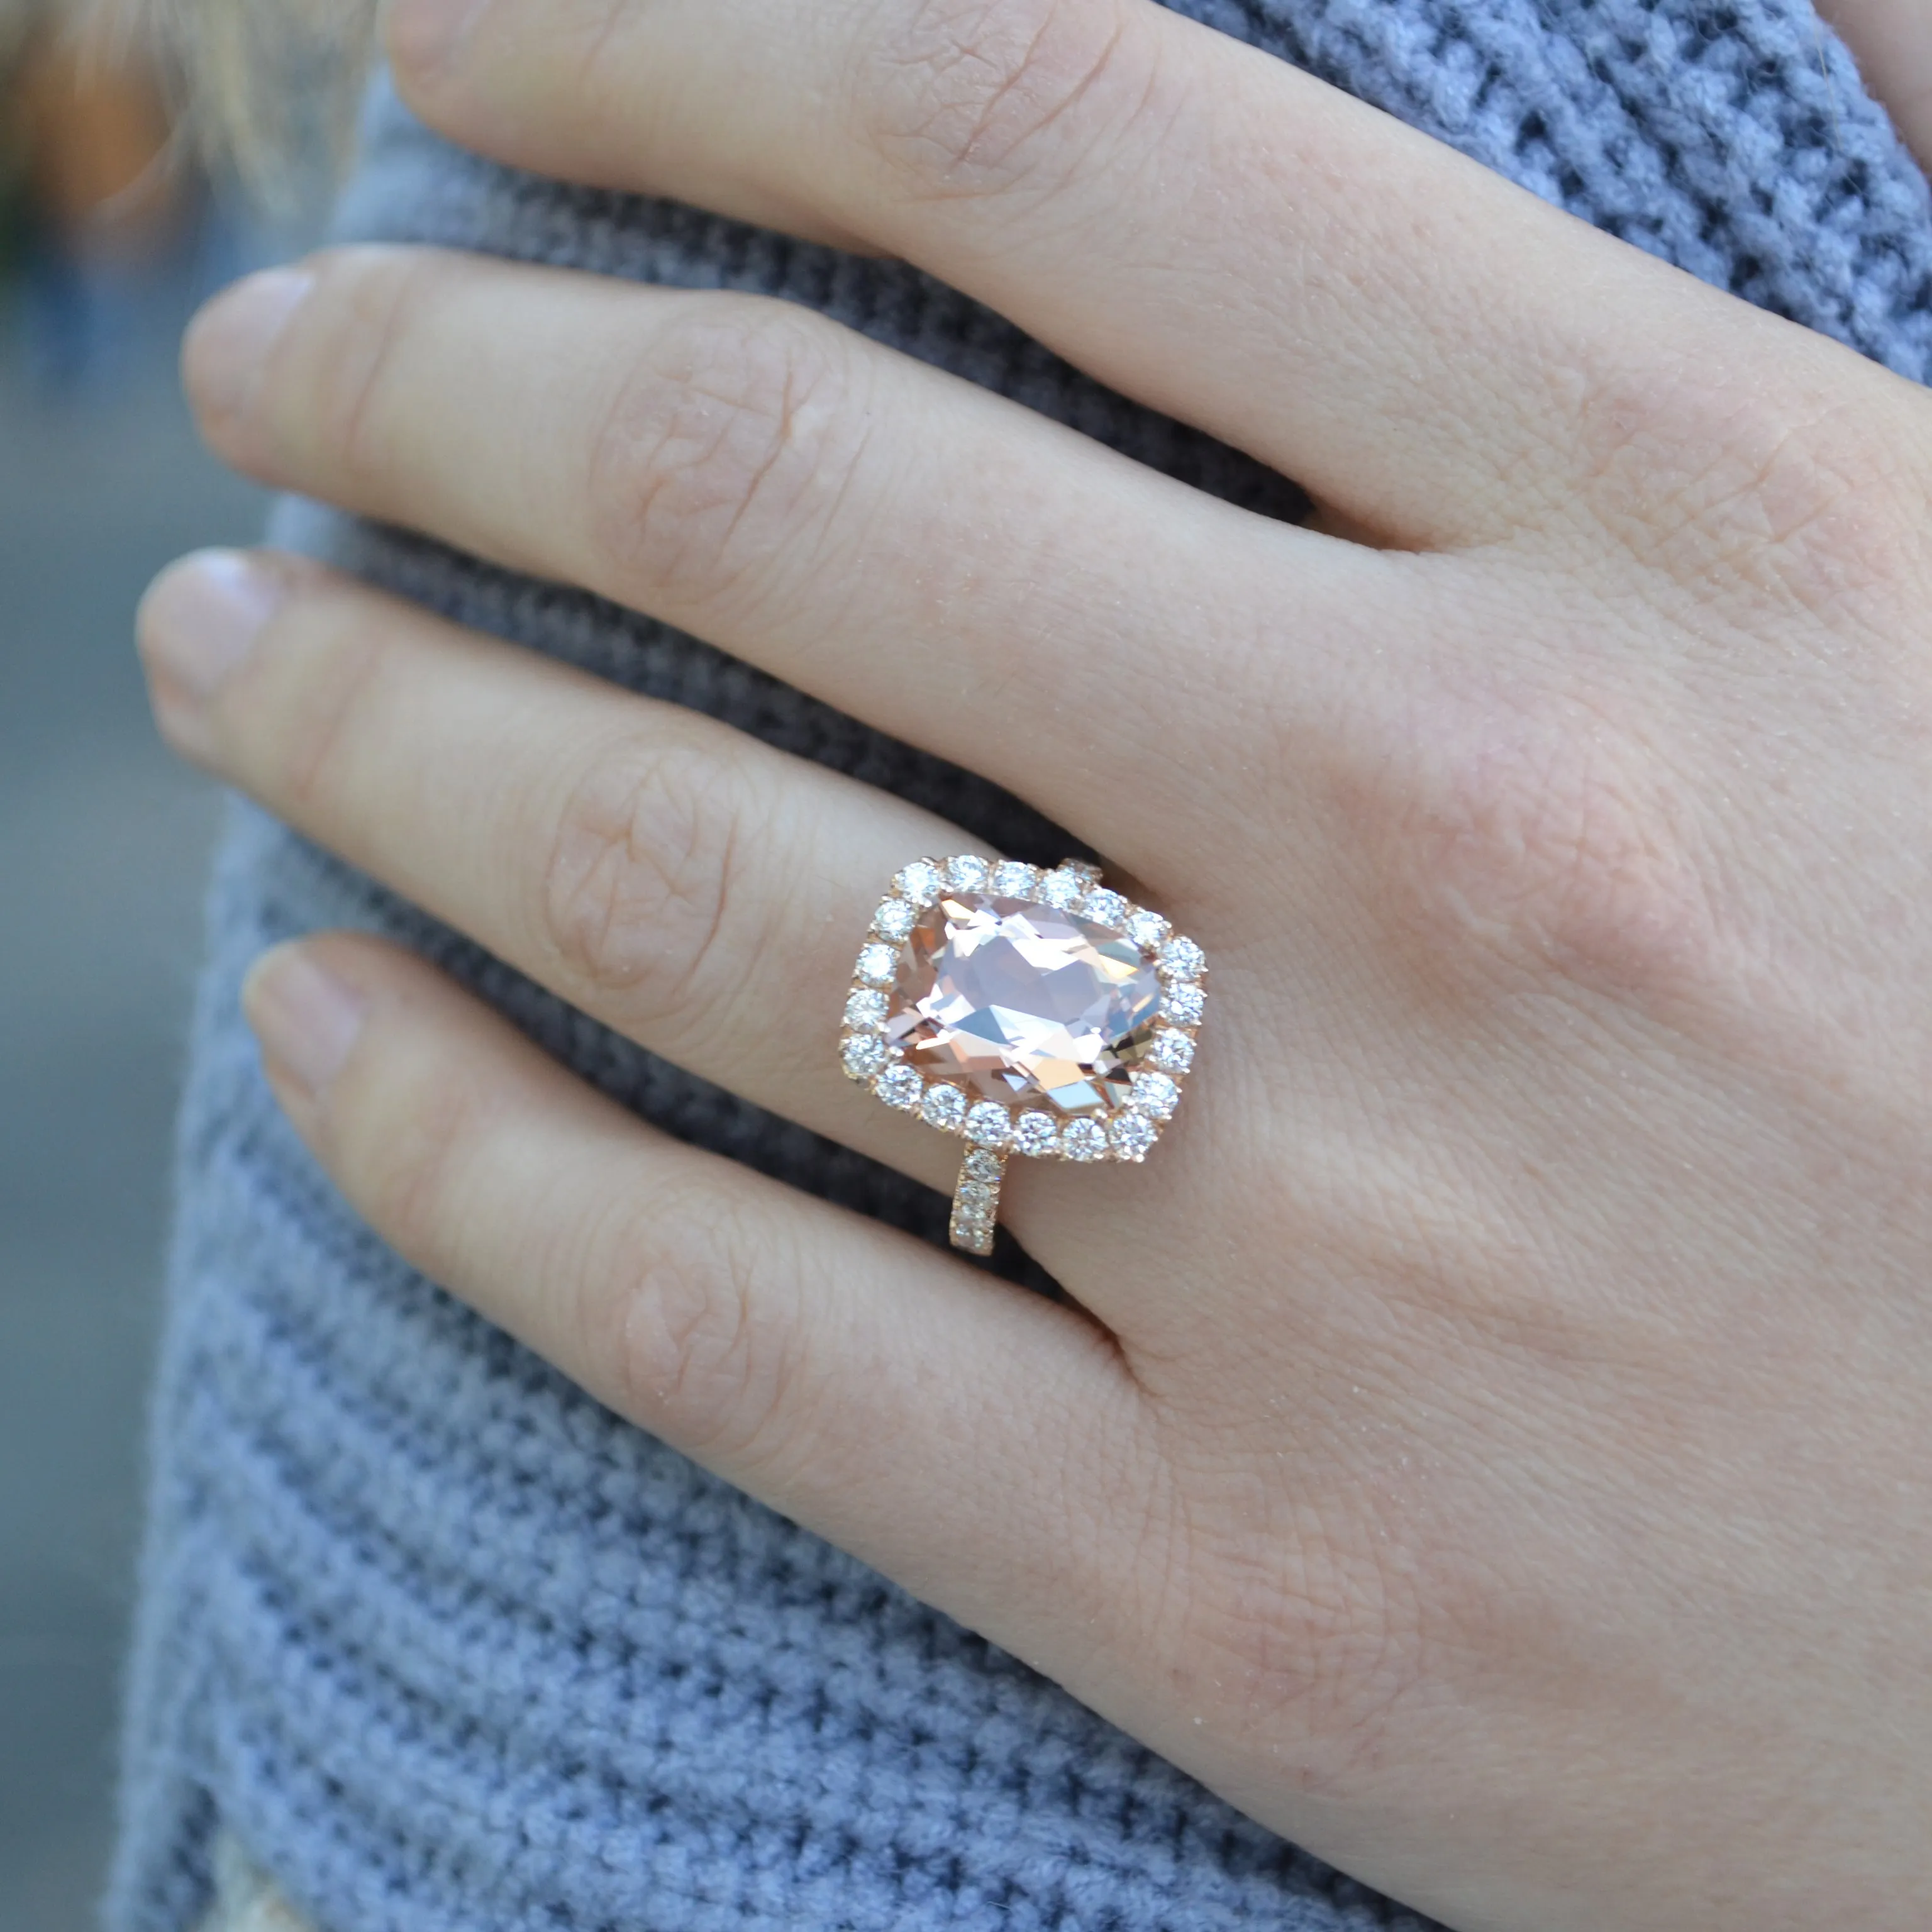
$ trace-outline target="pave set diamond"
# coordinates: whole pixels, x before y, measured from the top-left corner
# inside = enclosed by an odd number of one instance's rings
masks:
[[[989,1252],[1004,1160],[1010,1154],[1075,1161],[1142,1161],[1178,1108],[1204,1010],[1205,956],[1164,918],[1100,884],[1098,868],[1077,861],[1049,868],[963,854],[904,866],[874,914],[845,1005],[841,1052],[844,1071],[885,1102],[970,1144],[952,1216],[955,1243],[976,1252]]]

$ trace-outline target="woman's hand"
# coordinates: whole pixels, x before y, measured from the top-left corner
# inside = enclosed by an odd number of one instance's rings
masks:
[[[920,262],[1130,394],[1238,444],[1311,488],[1319,531],[1248,515],[796,308],[405,250],[338,251],[224,297],[196,326],[188,368],[208,436],[249,473],[634,604],[1010,787],[1093,843],[1208,949],[1216,971],[1193,1097],[1144,1170],[1016,1164],[1006,1217],[1080,1304],[1065,1308],[650,1131],[565,1076],[419,962],[339,934],[272,955],[249,994],[276,1092],[348,1196],[401,1251],[632,1418],[1018,1653],[1254,1815],[1376,1883],[1466,1928],[1916,1928],[1932,1879],[1932,400],[1845,350],[1689,281],[1290,68],[1138,0],[500,0],[467,10],[401,0],[394,48],[412,100],[454,137],[535,169],[660,192]],[[159,716],[179,748],[608,1023],[712,1080],[942,1187],[958,1151],[844,1080],[834,1048],[850,955],[885,878],[908,857],[970,843],[918,810],[677,709],[632,698],[292,560],[208,557],[163,578],[141,622]]]

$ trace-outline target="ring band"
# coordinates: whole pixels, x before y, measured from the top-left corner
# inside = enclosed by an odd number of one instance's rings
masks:
[[[1096,866],[1073,860],[1049,869],[969,854],[914,861],[900,869],[874,912],[846,1001],[839,1049],[844,1071],[890,1107],[968,1140],[949,1224],[952,1245],[971,1254],[990,1254],[1008,1156],[1142,1162],[1178,1107],[1204,1011],[1206,960],[1198,944],[1173,932],[1167,920],[1105,886]]]

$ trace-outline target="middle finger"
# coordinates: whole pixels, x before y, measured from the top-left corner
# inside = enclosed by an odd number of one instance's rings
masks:
[[[185,359],[205,432],[223,455],[266,481],[436,536],[510,566],[576,584],[692,632],[868,722],[1001,783],[1149,881],[1201,842],[1201,747],[1231,754],[1230,685],[1262,712],[1276,692],[1317,724],[1336,697],[1364,626],[1397,595],[1394,560],[1224,504],[974,386],[881,347],[796,306],[757,298],[644,288],[423,249],[332,250],[300,273],[259,278],[217,302],[191,332]]]

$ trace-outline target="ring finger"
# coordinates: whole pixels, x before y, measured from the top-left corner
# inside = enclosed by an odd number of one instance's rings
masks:
[[[675,704],[635,697],[295,558],[210,553],[172,567],[148,594],[137,627],[160,719],[175,746],[308,834],[598,1019],[694,1074],[946,1190],[958,1170],[957,1144],[913,1127],[836,1072],[837,1022],[858,940],[894,872],[916,855],[975,849],[975,842],[928,813]]]

